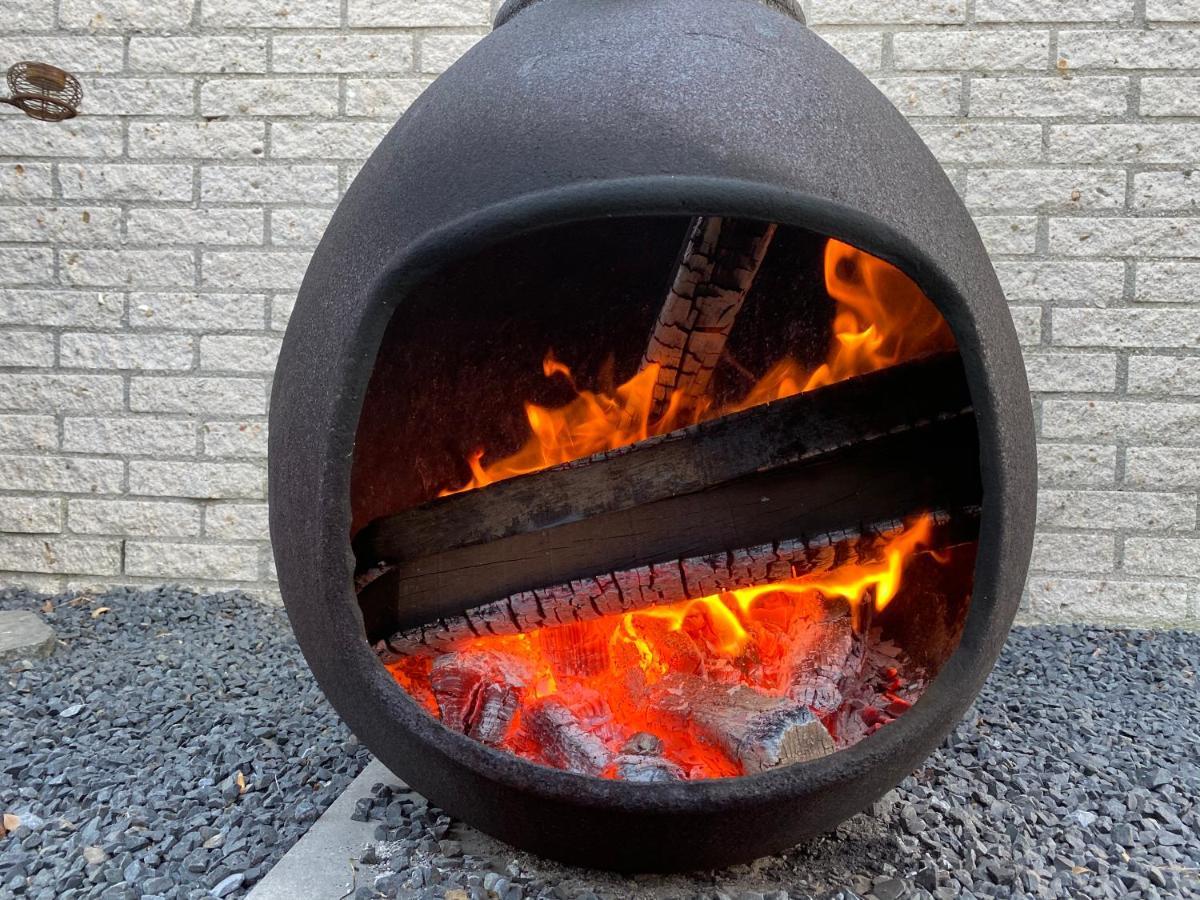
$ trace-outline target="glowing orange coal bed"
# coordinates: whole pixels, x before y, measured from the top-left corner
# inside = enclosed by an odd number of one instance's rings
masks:
[[[768,712],[784,701],[804,707],[829,735],[830,749],[851,745],[909,709],[933,674],[880,634],[879,618],[901,591],[915,561],[934,567],[949,560],[934,544],[934,516],[918,512],[879,537],[868,552],[758,586],[520,634],[476,637],[442,657],[413,655],[386,660],[394,679],[433,715],[451,726],[529,760],[610,778],[643,780],[716,778],[745,774],[758,766],[709,727],[693,722],[682,696],[700,685]],[[653,391],[658,373],[653,365],[608,393],[577,388],[574,400],[557,408],[525,404],[530,437],[516,453],[494,460],[481,450],[469,460],[472,480],[445,495],[475,490],[498,481],[534,472],[955,347],[942,316],[911,280],[893,266],[832,239],[824,254],[825,287],[837,307],[826,362],[811,371],[789,357],[775,365],[745,396],[732,405],[674,395],[661,414],[654,415]],[[572,380],[571,370],[550,353],[543,364],[546,378]],[[547,724],[576,733],[574,750],[546,737]]]

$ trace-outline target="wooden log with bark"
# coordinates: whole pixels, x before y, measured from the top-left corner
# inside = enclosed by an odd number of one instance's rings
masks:
[[[675,395],[682,406],[692,405],[704,398],[735,322],[774,237],[777,225],[763,221],[705,216],[692,221],[668,295],[652,332],[640,367],[659,366],[653,396],[652,419],[662,415]]]
[[[835,752],[834,743],[824,726],[806,706],[786,698],[770,696],[743,685],[724,685],[693,676],[672,673],[651,687],[646,702],[649,707],[680,727],[687,727],[711,741],[741,766],[746,775],[781,766],[814,760]]]

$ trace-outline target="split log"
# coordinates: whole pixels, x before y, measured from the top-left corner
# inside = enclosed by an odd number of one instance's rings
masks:
[[[791,677],[791,686],[788,692],[789,697],[805,706],[818,716],[824,718],[836,712],[843,702],[842,685],[847,678],[857,678],[862,652],[856,641],[850,606],[843,601],[822,605],[826,614],[813,621],[805,635],[806,643],[798,653]]]
[[[697,492],[753,474],[835,454],[842,449],[968,413],[972,406],[958,354],[946,353],[907,363],[647,440],[626,447],[432,501],[374,521],[355,536],[354,547],[360,575],[382,563],[407,567],[451,551],[561,526]]]
[[[977,504],[980,496],[977,435],[972,417],[964,417],[853,446],[833,456],[740,479],[712,489],[482,545],[443,553],[396,567],[367,586],[358,597],[371,641],[416,626],[448,621],[494,601],[512,598],[515,623],[523,605],[544,622],[553,618],[540,604],[590,594],[586,602],[600,612],[626,610],[629,594],[654,596],[653,602],[670,602],[689,596],[704,596],[706,569],[770,568],[777,540],[847,530],[933,508],[955,508]],[[760,558],[738,556],[738,548],[767,548]],[[695,560],[699,572],[690,574],[681,561]],[[730,587],[759,583],[736,577]]]
[[[649,707],[682,727],[689,727],[718,746],[732,759],[740,763],[746,775],[781,766],[814,760],[835,752],[834,743],[824,726],[804,705],[785,698],[768,696],[744,685],[723,685],[692,676],[675,674],[668,676],[652,687],[647,702]]]
[[[663,757],[664,743],[654,735],[644,732],[639,732],[631,737],[622,748],[621,753],[614,762],[614,773],[618,779],[639,783],[662,783],[684,780],[685,774],[679,766]]]
[[[526,732],[538,746],[545,761],[552,766],[579,774],[598,776],[611,764],[612,755],[602,740],[586,729],[567,706],[552,696],[529,703],[522,711],[522,718]]]
[[[518,661],[498,653],[486,652],[461,652],[444,656],[435,661],[430,674],[430,685],[438,705],[441,721],[448,727],[488,745],[500,745],[521,702],[529,674]]]
[[[733,326],[776,232],[776,224],[755,220],[700,216],[692,221],[670,289],[649,340],[640,367],[660,366],[653,394],[652,417],[662,416],[676,392],[684,405],[691,405],[706,396],[713,373],[720,359]]]
[[[437,655],[479,636],[517,634],[563,626],[777,581],[823,574],[846,564],[877,562],[882,544],[906,527],[903,521],[891,520],[858,530],[831,532],[804,539],[776,541],[756,547],[694,557],[576,580],[553,588],[525,591],[428,624],[396,632],[385,639],[391,652],[403,655]],[[940,545],[973,536],[977,528],[977,509],[961,508],[952,512],[934,511],[933,543]],[[662,645],[684,672],[696,670],[686,660],[693,655],[686,646]]]

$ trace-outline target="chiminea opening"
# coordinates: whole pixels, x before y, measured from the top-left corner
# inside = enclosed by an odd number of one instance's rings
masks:
[[[915,283],[893,266],[850,245],[801,228],[728,216],[609,218],[532,231],[441,268],[411,290],[384,335],[359,423],[351,481],[359,598],[368,639],[400,687],[445,726],[529,761],[589,776],[644,782],[733,777],[817,759],[855,744],[910,709],[956,647],[971,596],[980,499],[978,439],[962,364],[946,320]]]
[[[720,867],[784,849],[862,810],[919,765],[966,711],[998,656],[1019,604],[1032,543],[1036,491],[1032,409],[1011,316],[977,231],[941,167],[898,112],[862,75],[774,3],[752,0],[512,0],[503,21],[417,100],[356,177],[312,259],[284,341],[270,410],[271,530],[282,594],[301,648],[330,701],[377,757],[444,810],[518,846],[572,863],[641,871]]]

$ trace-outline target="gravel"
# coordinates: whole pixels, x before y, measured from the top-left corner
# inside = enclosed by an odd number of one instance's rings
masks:
[[[1200,635],[1071,627],[1016,629],[1000,665],[969,715],[926,764],[869,812],[786,854],[725,871],[633,878],[568,868],[515,851],[444,815],[404,785],[379,783],[353,817],[376,823],[375,841],[359,854],[355,897],[444,897],[450,900],[522,900],[526,898],[766,900],[961,897],[1200,897],[1200,692],[1195,681]],[[46,617],[64,643],[51,659],[9,669],[0,702],[0,810],[17,814],[24,824],[0,843],[0,897],[241,897],[366,764],[367,756],[321,698],[293,642],[283,613],[234,594],[203,596],[172,588],[148,591],[119,590],[95,598],[56,598]],[[38,608],[44,597],[0,591],[0,608]]]
[[[0,841],[0,898],[239,898],[298,839],[369,761],[369,756],[332,711],[314,683],[294,641],[284,613],[237,594],[202,595],[166,587],[152,590],[121,589],[94,597],[46,597],[0,590],[0,609],[38,609],[62,642],[49,660],[0,665],[0,811],[18,816],[21,826]]]

